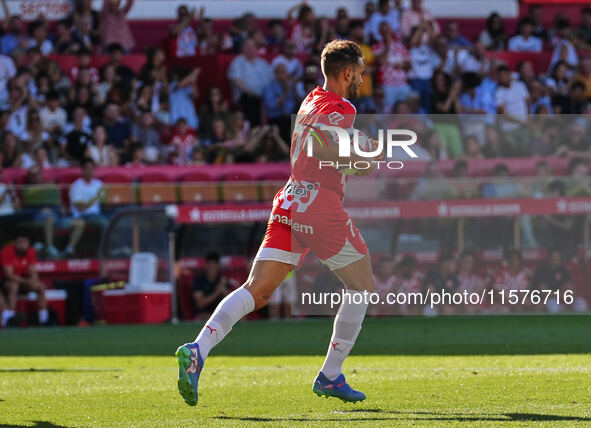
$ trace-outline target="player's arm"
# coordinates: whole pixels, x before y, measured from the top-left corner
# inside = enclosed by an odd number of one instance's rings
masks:
[[[339,153],[339,147],[336,136],[331,133],[325,133],[327,144],[319,145],[321,144],[315,145],[313,152],[314,157],[322,161],[332,162],[334,164],[341,163],[339,164],[348,163],[365,162],[380,161],[384,160],[384,156],[383,152],[373,157],[362,157],[352,151],[351,152],[349,157],[342,157]],[[366,169],[358,169],[356,175],[370,175],[376,168],[378,164],[370,163],[370,167]],[[371,140],[374,146],[378,143],[374,140]]]

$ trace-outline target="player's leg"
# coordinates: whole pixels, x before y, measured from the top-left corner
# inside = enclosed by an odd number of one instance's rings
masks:
[[[217,307],[193,343],[188,343],[179,347],[176,353],[179,365],[178,389],[185,402],[190,405],[196,405],[198,401],[198,381],[204,362],[212,348],[220,342],[231,330],[234,324],[250,312],[265,305],[273,292],[280,284],[291,269],[291,264],[273,260],[255,260],[247,281],[239,288],[224,298]]]
[[[195,340],[199,345],[203,359],[207,358],[210,350],[222,340],[230,331],[236,322],[249,313],[266,305],[271,296],[291,270],[291,264],[270,260],[256,260],[244,285],[231,293],[222,300]]]
[[[335,273],[344,284],[346,291],[334,321],[333,331],[324,363],[314,383],[314,391],[319,395],[332,396],[340,398],[344,401],[359,401],[365,399],[365,394],[354,390],[346,383],[342,370],[342,364],[352,349],[359,333],[368,308],[367,296],[363,292],[373,292],[375,287],[370,260],[367,247],[359,232],[348,214],[344,210],[339,214],[319,219],[321,227],[314,227],[320,233],[310,241],[306,242],[328,268]]]
[[[321,369],[314,383],[314,390],[317,395],[334,396],[345,401],[361,401],[366,398],[364,393],[352,389],[346,382],[342,370],[342,365],[352,349],[358,336],[367,311],[368,304],[363,295],[364,291],[373,292],[375,288],[369,256],[367,255],[342,268],[335,269],[334,273],[339,277],[347,289],[334,321],[333,331],[325,360]]]

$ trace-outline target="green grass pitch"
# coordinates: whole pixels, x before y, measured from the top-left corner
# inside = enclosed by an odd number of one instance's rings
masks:
[[[317,319],[298,322],[243,322],[236,326],[226,341],[213,351],[202,372],[199,404],[195,407],[186,406],[176,391],[177,365],[173,354],[177,346],[195,336],[200,324],[14,330],[0,330],[0,427],[104,427],[315,426],[504,426],[591,426],[591,316],[499,316],[489,317],[388,318],[366,320],[356,347],[345,365],[345,374],[353,386],[367,393],[367,401],[352,405],[333,399],[318,398],[311,390],[312,382],[322,362],[332,327],[329,319]]]

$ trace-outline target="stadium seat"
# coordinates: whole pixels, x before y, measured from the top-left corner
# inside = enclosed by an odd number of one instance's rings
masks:
[[[129,205],[136,203],[136,197],[131,179],[125,174],[111,172],[100,175],[98,178],[102,180],[105,185],[106,195],[102,202],[103,203],[108,206]]]
[[[176,185],[175,185],[166,174],[158,173],[147,173],[139,178],[139,197],[142,205],[165,204],[177,203]]]
[[[277,172],[273,172],[261,176],[261,183],[260,183],[262,198],[263,201],[272,201],[278,190],[282,188],[288,180],[290,175],[285,173]]]
[[[209,202],[218,202],[219,198],[217,183],[213,182],[211,178],[208,174],[199,172],[191,172],[181,177],[179,185],[180,201],[185,204],[189,204]]]
[[[348,180],[346,188],[347,198],[348,201],[377,201],[381,199],[381,180],[378,178],[367,178],[353,177]]]
[[[224,202],[259,202],[259,194],[258,183],[248,174],[239,172],[241,173],[233,173],[225,176],[224,180],[221,184],[222,198]]]

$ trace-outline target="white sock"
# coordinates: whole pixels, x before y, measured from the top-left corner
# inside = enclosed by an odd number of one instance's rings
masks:
[[[202,358],[206,359],[211,349],[219,343],[231,330],[234,324],[246,315],[254,310],[255,306],[255,302],[251,293],[246,289],[242,287],[236,290],[224,298],[217,307],[195,340],[198,344]]]
[[[2,312],[1,319],[1,323],[3,327],[6,326],[7,323],[9,319],[13,317],[15,314],[16,313],[12,310],[5,310]]]
[[[345,299],[341,305],[335,318],[333,332],[326,357],[323,365],[321,371],[328,379],[333,380],[337,378],[342,372],[342,364],[350,352],[361,329],[361,325],[365,316],[368,307],[367,303],[354,303],[354,298],[356,294],[363,294],[357,291],[349,290],[346,293]],[[358,301],[362,301],[361,296],[357,296]]]
[[[38,311],[38,317],[39,323],[44,323],[48,322],[49,316],[48,310],[46,309],[41,309],[39,310]]]

